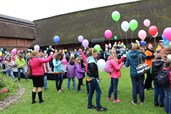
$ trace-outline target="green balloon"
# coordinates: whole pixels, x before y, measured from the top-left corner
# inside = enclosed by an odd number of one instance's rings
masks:
[[[136,30],[138,26],[138,22],[137,21],[133,19],[133,20],[130,21],[129,26],[132,32]]]
[[[118,39],[117,36],[114,36],[114,40],[117,40]]]
[[[120,17],[120,13],[118,11],[114,11],[112,14],[112,19],[117,22],[118,20],[119,22]]]
[[[96,49],[98,53],[101,51],[101,46],[98,44],[97,43],[94,47],[94,49]]]

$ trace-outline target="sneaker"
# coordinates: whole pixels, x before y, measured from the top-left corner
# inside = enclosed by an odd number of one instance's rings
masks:
[[[103,107],[97,107],[97,109],[96,107],[97,111],[107,111],[107,108]]]
[[[58,93],[61,93],[63,91],[59,90]]]
[[[115,103],[119,103],[121,101],[118,99],[113,101]]]
[[[143,105],[144,103],[145,102],[140,102],[140,105]]]
[[[115,100],[112,98],[107,98],[107,100],[111,101]]]
[[[45,100],[40,100],[39,103],[43,103],[44,101]]]
[[[132,102],[132,103],[132,104],[136,105],[138,104],[133,101]]]
[[[97,108],[93,105],[88,105],[88,109],[94,109]]]

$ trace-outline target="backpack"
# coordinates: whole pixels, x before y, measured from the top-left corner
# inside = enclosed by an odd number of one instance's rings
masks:
[[[111,66],[110,60],[107,60],[106,62],[105,71],[108,73],[112,73],[113,72],[113,68]]]
[[[159,85],[164,88],[169,88],[170,82],[169,83],[170,70],[161,70],[158,74],[156,78]]]

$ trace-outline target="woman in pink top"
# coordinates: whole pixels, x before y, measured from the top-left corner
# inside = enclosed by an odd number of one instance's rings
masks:
[[[108,59],[110,62],[111,68],[113,68],[113,71],[110,75],[111,81],[110,86],[108,92],[108,100],[113,100],[111,97],[112,91],[114,94],[114,101],[112,102],[116,103],[120,102],[120,101],[117,96],[117,94],[118,82],[121,75],[120,69],[122,68],[123,64],[123,62],[118,61],[116,51],[114,50],[110,50],[110,57],[109,55]],[[122,60],[124,60],[123,58]]]
[[[39,55],[37,51],[33,51],[31,55],[31,59],[29,60],[29,64],[31,68],[32,74],[33,85],[32,96],[32,104],[36,103],[35,99],[36,95],[36,91],[37,93],[38,91],[39,103],[42,103],[43,102],[42,95],[42,88],[44,85],[44,70],[43,63],[45,63],[51,60],[53,55],[52,52],[50,56],[45,59],[39,57]]]

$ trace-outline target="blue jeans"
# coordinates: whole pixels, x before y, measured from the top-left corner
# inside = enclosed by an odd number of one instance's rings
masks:
[[[165,112],[169,114],[171,114],[171,87],[170,89],[166,89],[164,90],[165,92],[164,104],[165,108]]]
[[[25,73],[25,68],[18,68],[18,80],[20,80],[21,70],[23,74],[27,81],[28,79],[28,78]]]
[[[57,91],[61,90],[61,88],[63,80],[63,74],[59,73],[61,74],[57,74],[55,75],[56,81],[56,87]]]
[[[160,87],[157,81],[158,80],[154,80],[154,104],[159,104],[158,99],[159,95],[160,97],[160,105],[164,105],[164,91],[162,87]]]
[[[96,105],[97,107],[101,107],[100,100],[101,96],[101,92],[102,93],[99,85],[96,79],[92,79],[90,82],[90,89],[89,87],[90,90],[88,96],[88,105],[91,106],[92,106],[92,100],[94,92],[95,89],[96,92]]]
[[[117,95],[118,81],[120,81],[116,78],[111,78],[111,81],[110,86],[108,92],[108,98],[111,98],[112,91],[114,94],[114,99],[117,100]]]
[[[44,89],[48,89],[47,80],[47,74],[45,74],[44,77]]]
[[[15,77],[13,73],[13,70],[6,70],[6,74],[7,76],[11,76],[14,81],[15,79]]]
[[[67,87],[67,89],[70,89],[70,82],[72,79],[73,89],[74,90],[76,90],[76,86],[75,77],[73,78],[68,78]]]
[[[140,96],[140,101],[143,102],[144,102],[144,75],[140,75],[142,76],[132,77],[131,75],[132,85],[132,91],[133,99],[134,103],[137,103],[137,96],[138,92]]]

